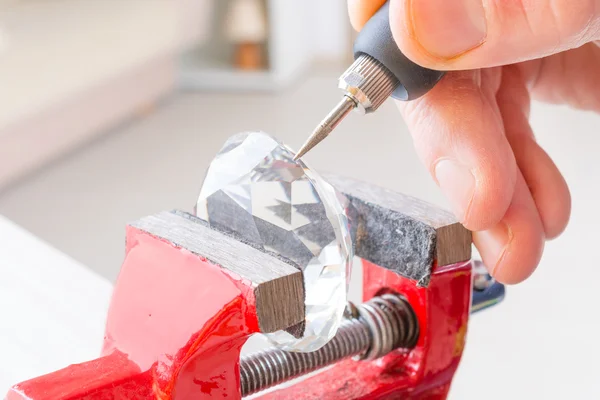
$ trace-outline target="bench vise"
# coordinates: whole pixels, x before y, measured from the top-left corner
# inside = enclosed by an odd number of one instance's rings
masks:
[[[362,264],[362,290],[364,303],[348,306],[345,320],[334,338],[323,347],[313,352],[289,352],[273,348],[240,357],[242,347],[251,335],[288,329],[304,321],[304,292],[302,272],[282,259],[215,229],[193,215],[178,211],[164,212],[144,218],[126,227],[126,253],[108,312],[104,342],[99,358],[78,364],[14,385],[7,395],[7,400],[73,400],[118,399],[147,400],[238,399],[249,396],[262,399],[445,399],[463,352],[470,314],[502,300],[504,287],[492,280],[479,263],[471,261],[471,234],[448,213],[420,200],[367,184],[334,176],[326,176],[329,182],[349,199],[356,222],[353,233],[354,252]]]

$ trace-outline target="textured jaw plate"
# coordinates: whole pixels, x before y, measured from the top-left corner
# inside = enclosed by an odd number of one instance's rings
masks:
[[[356,255],[366,260],[417,282],[419,286],[428,286],[434,266],[444,266],[470,260],[472,238],[471,233],[458,222],[451,213],[421,200],[385,189],[377,186],[330,174],[323,174],[323,177],[339,191],[346,195],[354,209],[350,211],[351,218],[354,222],[352,229],[353,240]]]

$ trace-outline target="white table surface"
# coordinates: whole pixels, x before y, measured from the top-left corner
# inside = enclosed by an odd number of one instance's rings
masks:
[[[104,321],[112,288],[110,283],[82,265],[44,243],[0,215],[0,397],[4,395],[12,384],[62,368],[69,364],[94,358],[99,354],[104,333]]]

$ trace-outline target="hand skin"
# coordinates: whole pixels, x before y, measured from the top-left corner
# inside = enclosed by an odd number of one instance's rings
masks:
[[[529,278],[540,261],[545,241],[556,237],[564,231],[570,217],[571,199],[567,184],[553,161],[537,143],[528,120],[532,98],[546,102],[567,104],[578,109],[600,111],[600,0],[390,0],[390,24],[395,39],[405,55],[418,64],[429,68],[450,71],[430,93],[409,103],[398,102],[398,106],[411,132],[418,155],[451,204],[455,214],[466,227],[474,232],[474,241],[485,264],[496,279],[507,284],[515,284]],[[381,6],[385,0],[347,0],[352,26],[358,31]]]

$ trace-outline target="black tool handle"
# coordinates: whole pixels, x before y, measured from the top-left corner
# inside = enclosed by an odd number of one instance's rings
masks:
[[[365,25],[359,34],[354,44],[354,55],[355,59],[362,54],[367,54],[380,62],[396,76],[400,83],[397,89],[393,92],[392,97],[404,101],[413,100],[425,94],[434,87],[443,76],[445,72],[428,69],[420,66],[411,61],[401,52],[394,39],[391,31],[389,17],[389,0],[374,15]]]

